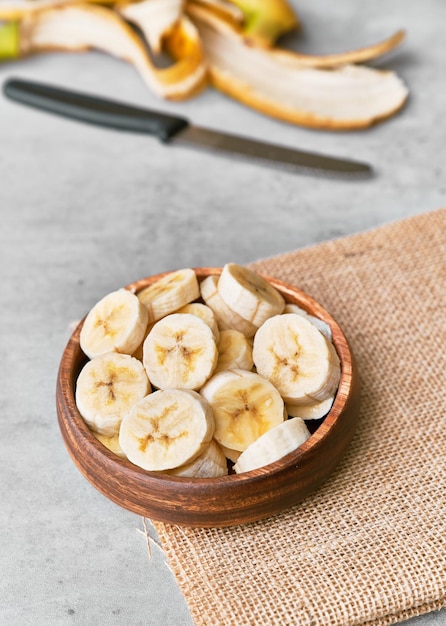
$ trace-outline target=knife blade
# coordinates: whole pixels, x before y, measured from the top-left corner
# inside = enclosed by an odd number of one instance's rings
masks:
[[[370,177],[373,171],[370,165],[361,162],[294,149],[220,131],[194,126],[185,118],[143,108],[83,93],[26,80],[12,78],[5,82],[3,88],[4,94],[10,99],[35,108],[87,123],[122,130],[149,134],[155,136],[164,143],[180,145],[219,152],[229,156],[245,158],[271,166],[277,166],[300,173],[320,174],[353,177]]]

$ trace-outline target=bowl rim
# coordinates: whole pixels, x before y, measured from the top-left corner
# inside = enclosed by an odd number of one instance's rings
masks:
[[[332,333],[332,342],[340,359],[341,369],[341,376],[332,407],[317,428],[301,446],[274,462],[259,468],[238,474],[232,473],[221,477],[205,478],[175,476],[154,471],[145,470],[107,449],[93,434],[78,411],[75,399],[75,383],[81,368],[88,360],[81,350],[79,340],[80,332],[86,316],[81,319],[72,333],[63,352],[58,372],[57,385],[72,424],[83,437],[86,450],[90,449],[92,454],[101,455],[106,463],[113,463],[125,473],[126,480],[134,476],[147,481],[160,481],[167,485],[184,485],[211,488],[218,485],[232,485],[246,483],[258,483],[263,478],[272,476],[299,464],[303,457],[323,444],[330,435],[331,430],[342,416],[342,410],[350,394],[352,387],[352,354],[347,340],[340,326],[329,312],[309,294],[291,284],[261,272],[257,272],[281,292],[287,302],[295,303],[328,324]],[[137,280],[123,287],[135,293],[174,271],[170,270]],[[222,267],[193,267],[199,281],[212,274],[220,275]],[[61,430],[68,417],[58,405],[58,416]],[[79,367],[74,367],[73,354],[80,358]],[[79,465],[72,451],[68,448],[75,463]]]

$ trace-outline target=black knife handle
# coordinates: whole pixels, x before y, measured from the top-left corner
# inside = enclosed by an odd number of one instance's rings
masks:
[[[157,136],[161,141],[166,142],[180,131],[188,126],[189,122],[184,118],[136,107],[113,101],[85,94],[25,80],[15,79],[9,79],[3,86],[4,94],[9,98],[18,102],[53,113],[88,123],[122,130],[145,133]]]

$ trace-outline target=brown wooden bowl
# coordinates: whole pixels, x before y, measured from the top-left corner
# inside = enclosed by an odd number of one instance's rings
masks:
[[[144,470],[117,456],[102,445],[90,431],[77,409],[75,401],[75,387],[78,374],[87,360],[80,347],[79,339],[82,321],[73,333],[63,353],[58,374],[56,398],[59,425],[63,439],[74,462],[86,479],[99,491],[116,504],[142,516],[167,523],[196,527],[220,527],[252,522],[275,514],[299,502],[318,487],[333,470],[342,457],[355,431],[360,401],[359,376],[347,340],[338,324],[322,306],[304,292],[277,279],[264,277],[278,289],[289,303],[295,303],[331,326],[334,345],[341,361],[341,379],[334,403],[330,411],[307,441],[296,450],[270,465],[249,472],[216,478],[186,478],[161,474]],[[165,275],[161,274],[134,282],[126,287],[137,292]],[[195,268],[198,280],[221,272],[221,268]]]

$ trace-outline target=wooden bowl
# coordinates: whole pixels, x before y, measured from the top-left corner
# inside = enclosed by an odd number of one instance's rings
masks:
[[[90,431],[77,409],[75,401],[75,387],[78,374],[87,360],[80,347],[79,339],[82,321],[73,333],[64,351],[59,368],[56,396],[58,419],[62,437],[75,464],[87,480],[99,491],[116,504],[142,516],[167,523],[196,527],[222,527],[252,522],[275,514],[301,501],[321,484],[340,461],[355,431],[360,401],[359,379],[353,356],[342,330],[328,312],[311,297],[294,287],[272,277],[264,277],[278,289],[289,303],[295,303],[329,324],[332,330],[333,342],[341,362],[341,379],[334,403],[328,415],[320,422],[308,440],[295,451],[267,466],[241,474],[232,474],[218,478],[188,478],[163,475],[144,470],[117,456],[104,447]],[[138,291],[156,281],[165,273],[134,282],[126,288]],[[221,268],[195,268],[199,281],[211,274],[220,274]]]

